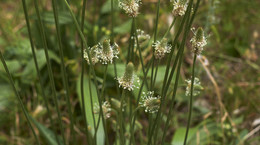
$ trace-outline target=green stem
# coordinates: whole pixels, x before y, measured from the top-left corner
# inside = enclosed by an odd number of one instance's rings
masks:
[[[58,45],[59,51],[61,62],[61,71],[62,73],[63,83],[65,87],[66,93],[65,92],[66,98],[66,103],[68,107],[70,122],[70,128],[73,140],[74,143],[75,141],[75,136],[74,125],[74,121],[72,113],[72,109],[69,94],[69,88],[68,83],[67,74],[65,66],[64,56],[62,48],[62,44],[60,34],[62,33],[60,33],[59,16],[57,8],[57,5],[56,0],[52,0],[52,3],[54,14],[55,23],[57,36],[58,40]],[[70,142],[69,140],[68,138],[68,142]]]
[[[154,133],[155,132],[155,141],[157,136],[157,135],[160,124],[161,119],[160,116],[161,118],[162,106],[164,105],[165,101],[165,90],[164,92],[165,85],[167,81],[170,65],[171,60],[173,53],[173,51],[172,50],[168,59],[166,70],[164,81],[162,89],[162,97],[160,107],[156,116],[156,118],[154,122],[154,124],[151,131],[151,135],[148,140],[148,145],[150,145],[152,141],[153,132]],[[192,2],[194,0],[191,0],[189,4],[188,9],[182,21],[181,26],[174,40],[174,45],[177,41],[177,37],[178,38],[180,34],[185,22],[189,15],[191,10]],[[179,50],[177,55],[177,59],[176,57],[175,62],[179,61],[178,60],[179,55],[180,57],[181,51]],[[154,131],[154,130],[156,127],[156,130]],[[175,69],[174,67],[173,69]]]
[[[81,93],[82,107],[83,116],[85,125],[85,136],[86,134],[88,144],[91,144],[91,139],[88,129],[88,123],[86,115],[86,111],[85,107],[86,107],[85,103],[84,90],[84,74],[85,66],[84,51],[84,47],[82,39],[81,42],[81,74],[80,89]],[[83,4],[81,16],[81,30],[83,33],[84,27],[85,14],[86,6],[86,0],[83,0]],[[91,89],[92,88],[88,89],[91,90]]]
[[[189,110],[188,121],[186,129],[185,137],[184,141],[184,145],[186,145],[187,140],[190,126],[191,119],[192,115],[193,103],[193,90],[194,86],[195,72],[195,65],[197,56],[195,53],[193,61],[192,74],[191,88],[190,95],[190,99]]]
[[[176,17],[175,17],[172,22],[170,26],[167,30],[162,39],[166,37],[174,25],[176,21]]]
[[[23,8],[26,21],[28,33],[29,34],[29,38],[32,52],[35,65],[37,73],[38,79],[39,77],[40,88],[44,102],[45,105],[47,110],[48,117],[50,120],[50,122],[53,130],[54,132],[55,128],[53,120],[51,116],[51,113],[49,108],[47,99],[46,95],[44,91],[43,83],[41,77],[40,70],[38,64],[37,57],[36,59],[36,54],[33,41],[32,36],[30,24],[28,16],[27,8],[26,5],[25,0],[22,0]],[[55,132],[55,138],[59,145],[60,145],[60,142],[59,142],[57,134]]]
[[[131,133],[130,138],[129,145],[131,145],[131,144],[133,140],[134,145],[135,145],[134,133],[135,122],[136,118],[136,114],[134,114],[133,117],[133,121],[134,123],[130,124],[130,131]],[[142,90],[144,86],[144,81],[142,81],[141,87],[140,87],[136,103],[137,106],[135,107],[137,108],[139,104],[140,99],[142,92]],[[150,67],[151,65],[151,61],[149,61],[149,63],[147,65],[147,69],[144,76],[144,80],[145,80],[147,79],[147,75]]]
[[[100,97],[101,96],[99,90],[98,91],[98,86],[96,76],[93,65],[92,61],[88,61],[90,62],[90,69],[93,75],[94,79],[94,83],[96,87],[98,97],[99,105],[101,113],[101,116],[103,124],[105,134],[106,138],[105,137],[106,143],[107,145],[109,144],[107,130],[105,120],[103,116],[103,112],[102,103]],[[66,0],[62,0],[64,1],[66,5],[69,10],[72,17],[75,25],[76,25],[77,30],[80,35],[81,40],[82,40],[84,45],[85,45],[86,48],[88,48],[88,46],[82,31],[81,30],[76,18],[72,11],[72,8],[71,10],[70,6]],[[86,49],[87,54],[89,59],[91,60],[92,58],[88,49]]]
[[[125,144],[124,129],[124,125],[123,110],[123,106],[125,105],[123,105],[126,94],[127,93],[126,90],[123,89],[120,102],[119,118],[120,128],[120,140],[122,145]]]
[[[16,96],[18,100],[20,105],[21,105],[22,110],[26,118],[27,122],[29,126],[32,131],[38,145],[40,145],[40,143],[38,137],[37,137],[35,132],[32,126],[30,121],[28,111],[27,113],[26,109],[23,104],[20,96],[18,92],[15,87],[14,82],[10,73],[7,66],[1,51],[0,52],[0,58],[4,67],[5,70],[7,74],[13,90],[14,91]]]
[[[172,100],[170,108],[170,110],[167,116],[167,120],[165,125],[162,139],[162,143],[164,143],[167,129],[168,127],[169,122],[170,122],[172,111],[174,107],[174,102],[176,94],[177,89],[177,85],[174,89],[173,93]],[[190,28],[196,15],[196,11],[197,12],[200,1],[201,0],[198,0],[195,6],[194,12],[190,20],[190,22],[188,18],[189,25],[186,27],[189,29],[186,29],[185,36],[184,38],[187,39],[188,31]],[[185,40],[181,45],[182,51],[184,51]],[[180,73],[178,70],[176,77],[178,76],[179,78],[179,73]],[[183,57],[182,59],[183,55],[182,54],[180,59],[182,62]],[[177,84],[175,81],[175,85]]]
[[[44,47],[45,57],[47,62],[47,66],[49,78],[51,83],[52,94],[54,98],[54,102],[56,110],[58,114],[58,118],[59,126],[62,136],[62,138],[65,145],[66,143],[64,132],[64,129],[62,123],[62,119],[61,113],[59,109],[59,105],[58,100],[56,93],[55,85],[54,80],[53,74],[49,57],[47,44],[46,39],[43,23],[41,18],[37,0],[34,0],[35,7],[37,15],[38,21],[39,19],[40,26],[40,30],[41,38],[43,42]]]

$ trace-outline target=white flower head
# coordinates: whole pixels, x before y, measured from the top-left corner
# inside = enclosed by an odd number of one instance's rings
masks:
[[[193,84],[194,88],[193,86],[194,91],[193,89],[193,95],[196,96],[200,94],[200,90],[204,89],[203,88],[201,85],[200,81],[196,76],[194,79],[194,86]],[[187,84],[185,95],[188,96],[190,95],[191,91],[191,85],[192,81],[189,79],[187,80],[185,80]]]
[[[102,105],[103,115],[105,119],[106,119],[110,118],[111,114],[111,106],[109,102],[107,101],[105,101]],[[100,112],[100,108],[98,104],[96,103],[95,102],[94,110],[94,114],[99,114]]]
[[[91,57],[92,64],[94,65],[99,62],[99,56],[101,52],[98,45],[96,45],[90,48],[89,46],[88,50],[89,48],[89,52]],[[90,64],[90,62],[87,52],[86,48],[84,51],[84,57],[88,64]]]
[[[188,4],[187,4],[186,0],[172,0],[173,2],[173,11],[172,12],[174,16],[183,16],[185,13],[187,9]]]
[[[191,29],[194,34],[194,35],[190,41],[192,45],[193,49],[193,53],[196,55],[200,55],[203,50],[203,48],[207,43],[206,37],[205,37],[203,29],[200,26],[195,33],[194,30],[194,28]]]
[[[122,0],[124,1],[119,1],[119,8],[123,9],[125,12],[127,14],[131,17],[136,17],[139,13],[139,9],[141,2],[141,0]]]
[[[139,29],[135,30],[137,31],[137,36],[139,44],[140,43],[145,42],[145,41],[150,39],[150,35],[145,33],[143,30]]]
[[[162,59],[165,55],[166,53],[170,53],[171,51],[172,46],[169,44],[168,43],[166,38],[165,38],[160,41],[156,41],[156,42],[152,44],[152,46],[154,49],[154,54],[156,59]]]
[[[143,95],[141,99],[142,99],[140,103],[138,104],[142,105],[140,106],[145,108],[145,112],[153,113],[157,112],[160,107],[161,99],[160,101],[161,97],[159,96],[155,97],[154,95],[154,91],[148,91],[147,93],[143,92]]]
[[[100,52],[101,52],[99,56],[98,56],[101,63],[104,64],[113,63],[113,59],[116,58],[118,58],[119,51],[118,50],[118,46],[115,42],[111,47],[110,42],[110,40],[109,39],[105,39],[103,42],[103,45],[99,44],[98,43],[100,50],[101,48]]]
[[[135,88],[139,88],[140,82],[139,78],[134,74],[134,67],[133,63],[129,62],[126,67],[124,75],[121,77],[117,78],[119,85],[119,87],[121,87],[126,90],[131,91],[135,90],[133,89]]]

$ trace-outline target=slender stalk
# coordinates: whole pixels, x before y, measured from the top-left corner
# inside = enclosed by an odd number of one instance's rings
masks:
[[[192,115],[193,103],[193,90],[194,86],[195,70],[195,65],[197,56],[195,53],[193,61],[192,74],[191,89],[190,93],[190,97],[189,110],[188,121],[186,129],[185,137],[184,141],[184,145],[186,145],[187,140],[190,126],[191,119]]]
[[[47,66],[49,78],[51,83],[52,95],[54,98],[54,102],[56,110],[58,114],[58,119],[60,131],[61,131],[62,137],[64,144],[66,144],[65,135],[64,136],[64,131],[61,118],[61,113],[59,109],[59,105],[58,100],[56,93],[55,85],[54,80],[53,74],[49,57],[48,51],[48,47],[47,45],[45,33],[43,23],[41,18],[37,0],[34,0],[35,7],[40,26],[40,30],[41,38],[43,42],[45,55],[47,63]]]
[[[100,93],[98,89],[98,86],[96,76],[93,65],[92,61],[88,61],[90,62],[90,69],[93,75],[94,81],[95,87],[96,85],[97,94],[99,97],[98,96],[99,105],[101,113],[101,117],[102,119],[104,130],[106,138],[105,137],[106,143],[108,145],[109,143],[108,138],[106,125],[105,120],[103,114],[102,101],[101,103]],[[88,47],[88,46],[82,31],[81,30],[76,18],[71,9],[70,6],[66,0],[63,0],[65,3],[70,12],[71,15],[73,19],[73,21],[76,27],[81,39],[82,40],[84,45],[86,46],[84,47]],[[91,60],[92,58],[88,49],[86,49],[87,54],[89,59]]]
[[[175,16],[170,26],[167,30],[162,39],[166,37],[174,25],[176,21],[177,18]]]
[[[68,83],[67,74],[65,66],[64,56],[62,48],[62,44],[60,34],[61,36],[60,29],[59,20],[59,16],[57,6],[57,0],[52,0],[52,4],[53,8],[55,22],[56,30],[58,41],[58,45],[59,51],[61,62],[61,69],[63,81],[63,85],[65,86],[66,103],[68,107],[69,116],[70,120],[70,128],[73,140],[74,143],[75,141],[75,136],[74,125],[74,121],[72,113],[72,109],[70,99],[69,92],[69,88]],[[70,142],[69,138],[68,141],[69,142]]]
[[[125,105],[123,105],[126,94],[127,93],[126,90],[123,89],[120,102],[119,118],[120,128],[120,140],[122,145],[126,144],[125,143],[124,130],[124,125],[123,110],[123,106]]]
[[[167,120],[165,126],[162,139],[162,143],[164,143],[166,134],[166,131],[172,115],[171,116],[174,105],[174,102],[176,94],[176,92],[177,90],[176,91],[174,87],[173,97],[172,95],[172,100],[170,108],[170,110],[167,116]],[[188,26],[187,28],[190,28],[196,15],[196,13],[198,9],[200,1],[201,0],[198,0],[195,6],[194,12],[192,16]],[[186,39],[188,34],[188,29],[186,29],[185,36],[184,38]],[[184,48],[185,42],[182,42],[181,46],[182,44],[181,48],[183,48],[182,52],[183,50],[184,52]],[[181,61],[182,59],[182,54],[181,56]],[[179,75],[177,73],[176,77]],[[176,72],[178,73],[180,72]],[[177,89],[177,85],[176,88]],[[176,82],[175,83],[176,85]]]
[[[31,28],[28,16],[27,8],[26,5],[25,0],[22,0],[23,8],[26,21],[28,33],[29,34],[29,38],[31,47],[31,50],[32,52],[35,65],[38,78],[39,78],[40,88],[44,102],[45,105],[47,110],[48,117],[50,121],[53,131],[55,130],[55,128],[53,120],[51,116],[51,113],[49,108],[47,99],[46,95],[44,91],[43,83],[41,77],[40,70],[38,64],[37,57],[36,59],[36,54],[33,41],[32,37]],[[60,145],[60,143],[57,135],[55,132],[55,138],[59,145]]]
[[[131,133],[130,138],[129,145],[131,145],[132,141],[133,141],[134,145],[135,145],[134,132],[135,123],[136,117],[136,112],[133,116],[133,120],[131,124],[130,122],[130,135]],[[144,87],[144,81],[142,81],[142,83],[140,87],[136,103],[136,108],[138,108],[139,103],[143,87]],[[148,79],[147,78],[147,75],[150,67],[151,65],[151,61],[149,61],[149,63],[147,65],[147,69],[144,76],[144,80]]]
[[[15,93],[16,96],[18,100],[20,105],[21,105],[22,110],[26,118],[28,124],[33,133],[34,136],[37,143],[37,145],[40,145],[39,139],[38,138],[33,127],[32,126],[30,121],[28,111],[27,113],[26,109],[23,104],[20,96],[18,92],[15,87],[14,82],[11,75],[9,71],[6,63],[3,56],[2,52],[0,50],[0,58],[4,67],[5,70],[8,76],[8,78],[11,84],[12,88]]]
[[[172,50],[168,59],[166,70],[166,72],[163,85],[162,90],[162,97],[160,107],[156,116],[155,122],[153,126],[151,131],[151,135],[148,140],[148,145],[150,145],[152,141],[152,137],[154,132],[155,132],[155,139],[157,136],[158,131],[160,124],[161,118],[162,106],[164,105],[165,99],[165,94],[164,90],[168,75],[169,71],[170,63],[172,56],[173,52]],[[182,21],[181,26],[181,27],[178,32],[174,40],[174,45],[177,41],[177,37],[178,38],[181,32],[182,28],[183,27],[185,22],[187,18],[190,13],[193,0],[190,0],[190,2],[186,13]],[[181,51],[179,50],[177,55],[178,57]],[[175,61],[179,60],[176,57]],[[156,131],[153,130],[156,128]]]
[[[139,52],[139,55],[142,67],[143,74],[145,75],[145,69],[143,61],[141,49],[139,43],[138,36],[137,35],[137,31],[136,27],[135,18],[133,18],[134,28],[135,36],[136,40],[137,48]],[[147,84],[147,80],[144,80],[146,84]]]
[[[113,45],[114,41],[114,0],[111,0],[111,42]],[[116,60],[114,60],[113,63],[114,68],[115,78],[117,78],[117,73]],[[119,97],[120,94],[119,87],[120,86],[116,85],[116,89]]]
[[[157,5],[156,17],[155,26],[154,37],[154,41],[155,43],[157,39],[157,35],[158,23],[159,18],[160,4],[160,0],[158,0],[157,3]],[[153,81],[154,67],[154,60],[155,62],[154,54],[154,50],[153,48],[153,53],[152,62],[153,60],[151,75],[151,83],[150,86],[152,91],[153,88]]]
[[[86,107],[85,103],[84,90],[84,72],[85,68],[84,51],[84,47],[82,39],[81,42],[81,76],[80,80],[81,78],[80,85],[81,96],[82,104],[82,110],[84,119],[85,127],[85,136],[86,134],[88,144],[91,144],[91,139],[88,129],[88,122],[87,120],[85,107]],[[86,6],[86,0],[83,0],[83,5],[81,15],[81,30],[83,33],[84,27],[85,14]],[[91,90],[91,89],[92,88],[88,89]],[[91,88],[90,84],[89,85]],[[92,100],[92,95],[91,98]]]

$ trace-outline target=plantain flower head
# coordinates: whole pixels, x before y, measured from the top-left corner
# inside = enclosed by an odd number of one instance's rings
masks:
[[[160,106],[161,101],[160,99],[161,97],[159,96],[155,97],[154,92],[155,91],[148,91],[147,93],[143,92],[143,95],[141,99],[142,99],[140,103],[138,104],[142,105],[140,106],[145,108],[145,112],[153,113],[157,112]]]
[[[154,48],[154,55],[156,59],[162,59],[165,55],[166,53],[170,53],[171,51],[172,46],[169,44],[168,43],[166,38],[164,38],[160,41],[155,41],[157,42],[153,43],[152,47]]]
[[[172,12],[175,17],[179,16],[183,16],[185,13],[187,9],[187,5],[188,6],[186,1],[188,0],[172,0],[173,4],[173,8]]]
[[[196,55],[200,55],[203,50],[203,48],[207,43],[206,37],[205,37],[203,29],[200,27],[199,27],[196,32],[192,32],[194,33],[194,35],[190,41],[192,45],[193,49],[193,53]],[[191,30],[194,31],[194,28]]]
[[[194,79],[194,83],[193,87],[194,85],[193,89],[194,87],[193,94],[195,96],[199,95],[201,90],[203,90],[203,86],[202,88],[200,81],[196,76]],[[186,91],[185,95],[188,96],[190,95],[191,91],[191,83],[192,83],[190,79],[186,80],[187,85],[186,90]]]
[[[105,101],[102,105],[103,115],[105,119],[106,119],[110,118],[111,114],[111,106],[109,102],[107,101]],[[94,114],[99,114],[100,112],[100,108],[98,104],[96,103],[94,107]]]
[[[105,39],[103,42],[102,46],[99,44],[101,51],[100,56],[99,54],[99,59],[102,64],[104,64],[113,63],[113,59],[116,58],[118,58],[119,51],[118,50],[118,46],[115,42],[111,47],[110,42],[110,40],[109,39]]]
[[[122,88],[127,90],[129,91],[133,91],[135,87],[136,88],[139,88],[139,83],[140,83],[138,78],[134,73],[134,66],[132,62],[129,62],[126,67],[124,74],[122,77],[117,78],[119,85],[119,87],[123,87]],[[138,83],[138,86],[135,84]]]
[[[136,17],[139,13],[139,9],[141,2],[141,0],[121,0],[123,1],[119,1],[119,8],[123,9],[128,16],[132,17]]]

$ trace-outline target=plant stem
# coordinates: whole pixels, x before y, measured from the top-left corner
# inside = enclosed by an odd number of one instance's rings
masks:
[[[40,143],[38,137],[37,137],[33,127],[32,126],[30,121],[28,112],[27,112],[25,107],[24,106],[20,96],[18,92],[15,87],[14,82],[10,73],[7,66],[2,53],[0,50],[0,58],[4,67],[5,70],[8,76],[8,78],[11,84],[12,88],[15,93],[16,96],[18,100],[20,105],[21,105],[22,110],[26,118],[27,122],[29,126],[32,131],[38,145],[40,145]]]
[[[99,91],[97,81],[96,76],[93,65],[92,61],[88,61],[90,62],[90,69],[93,75],[94,79],[94,83],[97,91],[97,95],[99,96],[98,98],[100,110],[101,112],[101,116],[104,129],[105,134],[106,138],[105,136],[106,143],[107,145],[109,144],[107,130],[105,120],[103,116],[103,112],[102,103],[100,98],[101,95]],[[81,30],[76,18],[72,11],[72,8],[71,10],[70,6],[66,0],[63,0],[65,3],[70,12],[71,15],[73,19],[74,25],[75,23],[78,32],[82,41],[86,48],[88,47],[88,46],[82,31]],[[88,49],[86,49],[87,54],[89,59],[91,60],[92,58]]]
[[[125,105],[123,105],[126,94],[126,90],[123,89],[120,102],[119,118],[120,128],[120,137],[121,141],[120,139],[122,145],[126,144],[125,143],[125,140],[124,137],[125,139],[124,134],[124,126],[123,111],[123,106]]]
[[[81,93],[82,109],[83,115],[85,126],[85,134],[87,138],[87,143],[90,144],[92,144],[90,143],[94,141],[91,141],[91,139],[88,129],[88,122],[87,120],[85,107],[86,107],[85,103],[84,90],[84,72],[85,68],[84,51],[84,47],[82,39],[81,42],[81,72],[80,89]],[[81,31],[84,32],[83,30],[84,30],[85,11],[86,9],[86,0],[83,0],[83,5],[81,15]],[[88,89],[91,90],[91,89],[92,88]],[[89,86],[91,87],[90,84]],[[91,98],[92,100],[92,95]]]
[[[40,29],[41,38],[43,42],[45,55],[47,63],[47,65],[48,73],[51,84],[52,94],[54,98],[54,102],[56,110],[58,114],[58,118],[59,126],[62,136],[63,141],[65,145],[66,145],[66,142],[64,134],[64,128],[63,130],[61,111],[60,113],[59,107],[58,98],[57,98],[55,86],[53,74],[49,57],[48,51],[48,47],[47,45],[45,33],[43,23],[41,18],[37,0],[34,0],[35,7],[37,15],[38,21],[39,19],[40,27],[39,25]]]
[[[22,0],[23,8],[26,21],[28,33],[31,47],[32,52],[35,65],[38,78],[39,78],[40,88],[44,102],[45,105],[47,110],[48,117],[50,121],[53,131],[55,130],[55,128],[53,120],[51,116],[51,113],[49,108],[47,99],[46,95],[44,91],[43,83],[41,77],[40,70],[39,68],[37,59],[35,50],[33,41],[32,37],[30,24],[28,16],[27,8],[26,5],[25,0]],[[57,134],[55,132],[55,138],[59,145],[60,145],[60,142],[59,142]]]
[[[129,145],[131,145],[131,144],[133,140],[134,145],[135,145],[134,132],[135,122],[136,118],[136,114],[133,115],[133,120],[131,124],[130,125],[130,131],[131,133],[130,138]],[[144,81],[142,81],[141,87],[140,87],[136,103],[136,108],[138,107],[142,91],[142,90],[144,86]],[[147,75],[150,67],[151,65],[151,61],[149,61],[147,65],[147,69],[144,76],[144,80],[148,79],[147,78]]]
[[[185,137],[184,141],[184,145],[186,145],[187,140],[190,126],[191,119],[192,115],[193,103],[193,90],[194,86],[195,72],[195,65],[197,56],[198,55],[194,54],[193,64],[192,71],[192,79],[191,84],[190,99],[189,110],[188,121],[186,129]]]
[[[61,62],[61,69],[63,81],[63,84],[65,87],[66,94],[65,92],[66,98],[66,103],[68,107],[70,122],[70,128],[73,140],[74,143],[75,141],[75,136],[74,125],[74,121],[72,113],[72,109],[69,94],[69,88],[68,83],[67,74],[65,66],[64,56],[62,48],[62,44],[60,34],[62,33],[60,33],[59,16],[57,8],[57,5],[56,0],[52,0],[52,4],[53,8],[55,22],[56,30],[58,41],[58,45],[59,51]],[[69,140],[68,138],[68,142],[70,142]]]

